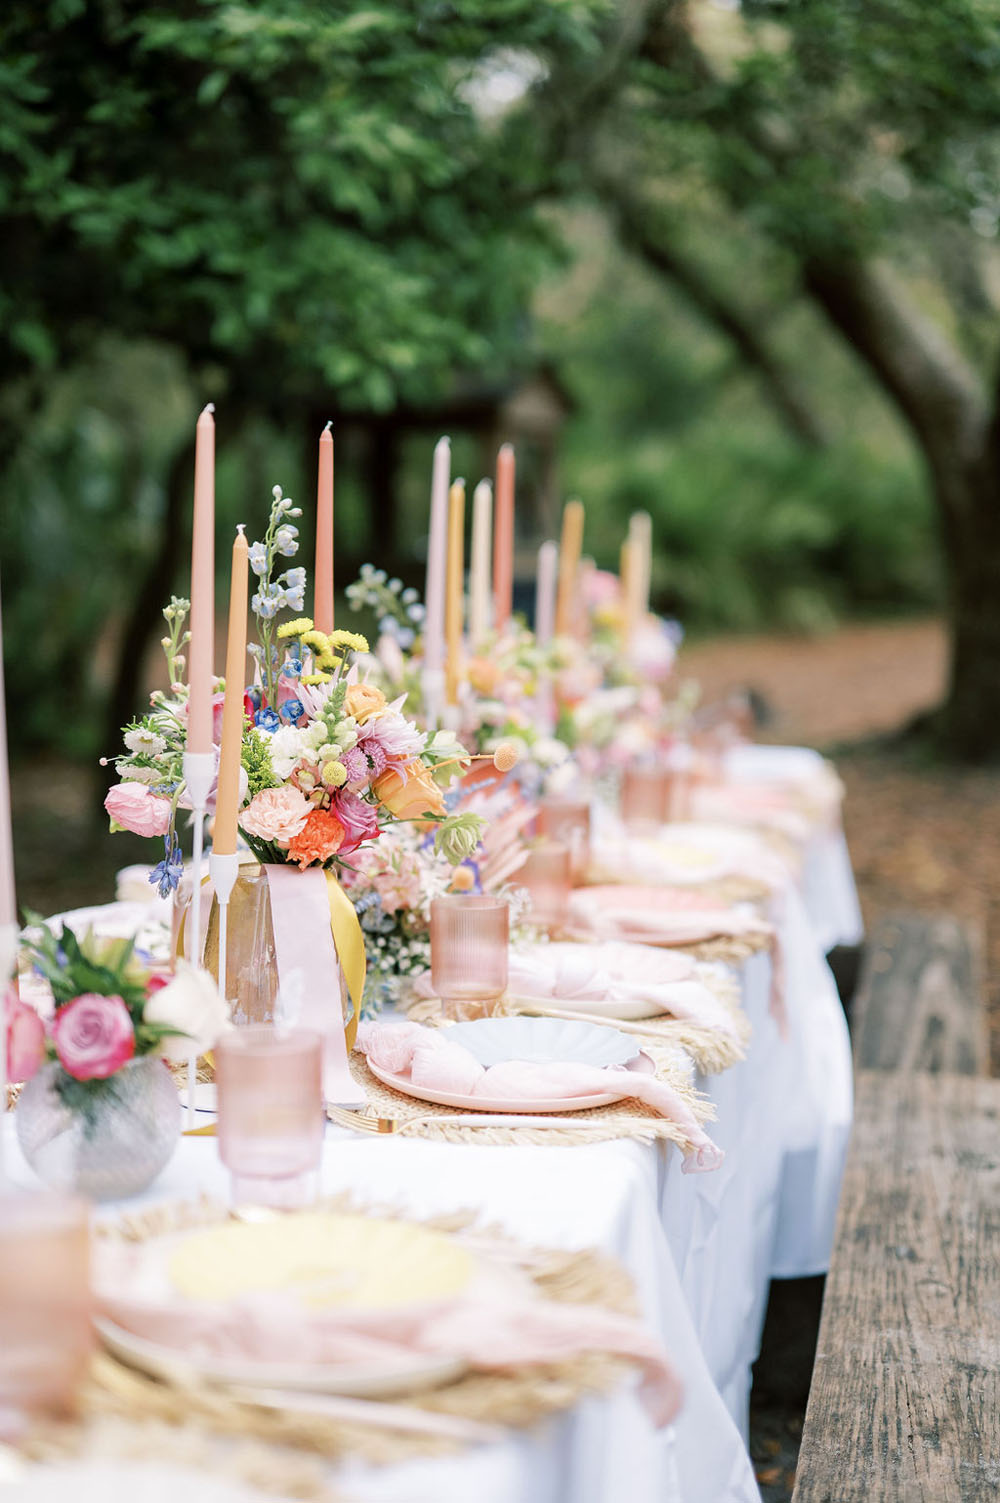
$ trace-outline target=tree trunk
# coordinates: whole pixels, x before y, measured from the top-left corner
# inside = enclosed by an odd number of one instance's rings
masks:
[[[950,662],[947,697],[935,721],[942,748],[960,760],[973,762],[1000,761],[1000,455],[991,441],[981,461],[964,475],[965,505],[958,520],[945,511],[944,538],[949,580]],[[959,478],[952,475],[950,484],[953,492]]]

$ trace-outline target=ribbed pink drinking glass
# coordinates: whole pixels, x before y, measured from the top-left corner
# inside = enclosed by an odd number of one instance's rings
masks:
[[[591,808],[588,799],[548,796],[540,801],[537,822],[538,833],[566,845],[570,853],[571,879],[575,885],[583,882],[590,862]]]
[[[298,1208],[315,1200],[323,1143],[322,1042],[319,1034],[308,1030],[281,1030],[267,1025],[249,1025],[226,1032],[215,1047],[219,1154],[231,1174],[233,1203],[285,1208]]]
[[[509,912],[508,903],[498,898],[485,895],[455,894],[437,898],[431,902],[431,983],[448,1016],[460,1019],[489,1015],[506,989],[508,976]]]
[[[512,881],[528,891],[531,901],[529,916],[532,921],[551,932],[562,927],[565,923],[571,886],[571,857],[569,847],[562,842],[542,839],[530,848],[525,862],[514,875]]]
[[[89,1219],[89,1208],[84,1201],[45,1192],[31,1192],[8,1188],[0,1190],[0,1437],[14,1437],[33,1413],[62,1414],[72,1410],[75,1391],[85,1373],[93,1343]]]
[[[623,821],[629,829],[637,831],[649,830],[669,821],[673,780],[670,772],[666,767],[643,764],[633,764],[625,768],[622,775],[620,808]]]

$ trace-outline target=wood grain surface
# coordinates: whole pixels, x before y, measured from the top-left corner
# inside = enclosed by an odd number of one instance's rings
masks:
[[[1000,1495],[1000,1081],[947,1074],[891,1074],[864,1069],[858,1075],[855,1125],[841,1199],[833,1260],[828,1279],[793,1503],[994,1503]]]
[[[953,918],[908,914],[885,919],[876,925],[868,944],[852,1015],[855,1057],[858,1068],[867,1069],[985,1074],[988,1068],[987,1032],[981,980],[981,944],[974,928]]]

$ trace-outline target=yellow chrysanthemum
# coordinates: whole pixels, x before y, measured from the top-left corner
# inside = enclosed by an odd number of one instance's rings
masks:
[[[342,630],[335,630],[329,637],[329,644],[331,649],[342,648],[353,651],[366,653],[370,650],[368,641],[363,635]]]
[[[338,760],[328,760],[321,769],[321,781],[328,786],[336,788],[343,786],[347,779],[347,770],[343,763]]]
[[[310,622],[310,628],[301,634],[302,645],[310,649],[318,656],[329,655],[331,650],[329,639],[326,634],[312,627]]]
[[[330,675],[322,672],[315,672],[301,676],[300,682],[309,687],[313,687],[321,685],[330,681]]]
[[[276,635],[279,640],[301,637],[306,633],[311,631],[313,627],[313,622],[311,618],[301,617],[282,624],[278,627]]]

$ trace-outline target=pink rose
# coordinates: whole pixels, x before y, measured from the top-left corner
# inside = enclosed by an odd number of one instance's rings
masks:
[[[58,1008],[52,1026],[52,1035],[58,1058],[66,1072],[78,1080],[104,1079],[113,1074],[135,1054],[135,1036],[131,1017],[122,997],[84,993]]]
[[[45,1027],[37,1012],[20,998],[15,989],[11,986],[4,999],[4,1008],[7,1033],[7,1077],[9,1082],[24,1082],[35,1074],[45,1057]]]
[[[356,850],[364,840],[374,838],[379,833],[376,808],[354,793],[343,789],[335,793],[331,801],[330,811],[344,828],[344,839],[339,851],[339,855],[346,855]]]
[[[294,786],[285,785],[276,789],[266,789],[257,793],[240,816],[240,824],[248,834],[284,847],[301,832],[311,811],[311,806],[301,791]]]
[[[112,821],[123,828],[143,837],[163,836],[168,829],[170,817],[170,800],[153,794],[146,785],[132,781],[125,781],[109,789],[104,805]]]

